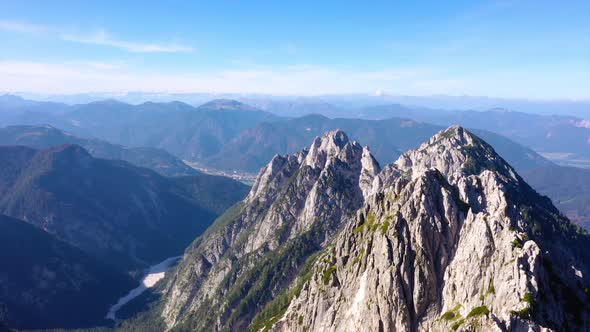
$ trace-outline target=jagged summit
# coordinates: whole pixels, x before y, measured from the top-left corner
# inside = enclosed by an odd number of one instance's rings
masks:
[[[415,150],[411,150],[401,155],[392,166],[400,171],[415,175],[429,168],[436,168],[453,183],[462,176],[477,175],[486,170],[498,173],[505,182],[514,181],[520,182],[520,178],[509,164],[497,154],[491,146],[461,126],[451,126],[435,135]]]
[[[333,241],[333,249],[322,254],[315,263],[314,273],[271,330],[282,331],[364,331],[387,330],[406,331],[446,330],[469,331],[539,331],[545,328],[568,331],[587,330],[590,326],[590,298],[588,277],[590,256],[585,248],[589,239],[587,234],[580,232],[555,209],[549,200],[535,193],[488,144],[462,127],[453,126],[437,134],[417,149],[406,153],[382,171],[375,180],[371,196]]]
[[[338,129],[326,133],[321,137],[316,137],[309,149],[309,152],[306,157],[304,164],[316,168],[323,168],[332,158],[337,158],[345,162],[355,158],[354,156],[362,151],[362,147],[357,142],[350,142],[348,137],[342,130]]]
[[[363,204],[374,177],[381,169],[367,148],[363,149],[359,143],[351,141],[342,130],[335,130],[316,138],[309,148],[291,155],[276,155],[260,172],[247,198],[232,212],[216,222],[210,235],[187,251],[178,271],[163,313],[164,318],[169,327],[191,323],[198,330],[244,330],[240,322],[251,320],[257,309],[248,303],[248,298],[237,298],[228,304],[224,300],[227,293],[246,292],[252,297],[269,300],[269,289],[278,289],[292,280],[302,268],[307,258],[328,245],[330,239],[340,230],[349,216]],[[191,317],[227,317],[239,307],[246,308],[224,320],[212,322],[202,321],[191,321]],[[280,270],[281,277],[266,278],[264,271]],[[224,280],[237,280],[236,283],[220,283]],[[215,299],[208,303],[204,302],[204,298]],[[190,294],[184,292],[187,287],[191,289]]]
[[[590,273],[587,234],[579,233],[553,206],[550,201],[534,192],[488,144],[462,127],[453,126],[437,134],[417,149],[408,152],[382,170],[367,148],[349,140],[344,132],[337,130],[316,138],[310,147],[292,155],[276,156],[261,170],[248,198],[218,220],[209,235],[197,241],[187,252],[175,273],[170,275],[162,315],[169,329],[191,330],[360,331],[420,331],[433,330],[538,331],[546,327],[556,330],[587,330],[590,326],[590,283],[586,278]]]

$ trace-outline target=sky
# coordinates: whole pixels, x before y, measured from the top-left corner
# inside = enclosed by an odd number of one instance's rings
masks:
[[[409,95],[465,95],[546,100],[551,99],[590,100],[590,1],[394,1],[242,1],[52,1],[0,0],[0,91],[56,94],[136,91],[178,93],[257,93],[281,95],[310,95],[355,93]]]

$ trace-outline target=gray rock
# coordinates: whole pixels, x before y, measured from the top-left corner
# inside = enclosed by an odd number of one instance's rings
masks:
[[[416,150],[404,154],[393,164],[386,167],[374,181],[373,194],[333,241],[334,250],[324,252],[316,261],[313,276],[272,329],[278,331],[448,331],[494,331],[589,330],[588,294],[582,292],[589,283],[581,277],[588,271],[588,255],[579,252],[588,238],[587,234],[559,230],[552,233],[545,229],[571,226],[548,201],[538,195],[484,142],[460,127],[452,127],[435,136]]]
[[[233,314],[249,295],[258,298],[263,304],[295,278],[297,272],[308,256],[325,247],[327,243],[341,228],[345,219],[362,205],[374,178],[379,171],[379,166],[368,150],[349,140],[344,132],[336,130],[315,139],[309,149],[289,156],[275,156],[267,166],[262,168],[247,198],[238,206],[219,219],[210,231],[191,246],[168,282],[162,316],[169,328],[188,326],[192,329],[207,330],[212,326],[216,329],[241,330],[249,322],[260,308],[254,307],[246,308],[239,314]],[[284,276],[268,280],[274,271],[281,263]],[[211,320],[200,319],[194,323],[192,317],[207,317]],[[240,296],[233,296],[236,292],[240,292]]]
[[[277,156],[261,171],[248,197],[221,217],[210,230],[190,247],[178,267],[167,279],[162,316],[169,328],[181,330],[241,330],[310,331],[501,331],[590,330],[590,298],[588,235],[575,227],[555,209],[550,200],[537,194],[487,143],[460,127],[451,127],[381,170],[368,149],[350,141],[342,131],[334,131],[314,140],[310,148],[291,156]]]

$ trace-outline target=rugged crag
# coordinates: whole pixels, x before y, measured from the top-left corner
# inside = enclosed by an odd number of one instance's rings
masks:
[[[169,281],[163,314],[167,326],[181,330],[208,330],[213,326],[217,329],[244,330],[258,311],[277,294],[290,284],[302,269],[308,257],[321,250],[340,228],[344,220],[362,205],[374,177],[379,171],[379,166],[368,150],[355,142],[351,142],[342,131],[333,131],[315,140],[309,149],[292,155],[283,156],[277,155],[260,173],[247,198],[220,217],[208,232],[194,243],[187,251],[183,260]]]
[[[537,331],[544,328],[577,331],[590,329],[589,323],[588,254],[584,249],[589,237],[560,215],[548,199],[537,194],[484,142],[460,127],[452,127],[434,136],[418,149],[402,155],[394,164],[387,166],[374,181],[371,198],[316,261],[311,279],[272,329],[282,331],[440,331],[450,330],[469,331]]]
[[[547,198],[539,195],[484,141],[460,127],[452,127],[437,134],[417,149],[408,152],[382,170],[366,148],[348,140],[343,132],[335,131],[315,140],[309,149],[290,156],[277,156],[262,170],[248,197],[219,218],[214,225],[187,250],[182,262],[167,279],[161,315],[168,327],[173,330],[380,331],[490,331],[589,330],[590,310],[589,254],[586,250],[590,236],[563,217]]]

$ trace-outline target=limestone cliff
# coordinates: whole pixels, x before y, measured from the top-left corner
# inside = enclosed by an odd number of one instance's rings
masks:
[[[340,228],[344,220],[361,207],[380,168],[368,150],[353,142],[341,131],[333,131],[315,139],[310,148],[293,155],[274,157],[268,165],[261,170],[257,179],[246,199],[231,209],[215,223],[211,229],[188,249],[182,261],[172,277],[168,278],[166,300],[162,314],[168,327],[180,330],[243,330],[262,307],[290,284],[301,270],[308,257],[321,250]]]
[[[451,127],[435,136],[416,150],[405,153],[393,164],[386,167],[374,181],[371,196],[314,264],[312,275],[281,317],[276,318],[271,330],[286,331],[536,331],[545,329],[578,331],[589,329],[589,255],[587,251],[589,237],[571,224],[556,210],[548,199],[535,193],[490,146],[460,127]]]

